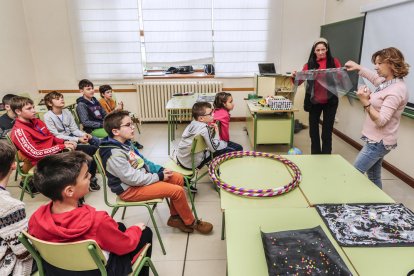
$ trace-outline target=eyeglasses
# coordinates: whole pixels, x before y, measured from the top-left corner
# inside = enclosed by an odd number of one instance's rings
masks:
[[[125,125],[120,125],[120,127],[124,127],[135,128],[135,125],[131,122],[132,123],[123,124]]]
[[[201,116],[212,116],[212,110],[211,112],[203,115]]]

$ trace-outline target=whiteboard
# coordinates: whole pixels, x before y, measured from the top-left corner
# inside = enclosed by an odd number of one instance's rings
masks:
[[[406,107],[414,110],[414,15],[414,1],[405,1],[405,2],[383,7],[372,10],[367,10],[364,34],[361,57],[361,65],[373,70],[374,66],[371,61],[372,54],[378,50],[390,47],[396,47],[403,53],[406,61],[410,66],[410,73],[405,78],[409,92],[409,105]]]

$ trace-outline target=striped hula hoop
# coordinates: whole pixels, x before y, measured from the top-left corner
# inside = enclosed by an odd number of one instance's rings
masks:
[[[288,192],[292,190],[298,186],[301,181],[302,177],[301,172],[297,165],[291,161],[278,155],[268,153],[251,151],[236,151],[234,152],[226,153],[215,158],[211,162],[209,166],[209,174],[214,183],[220,188],[226,191],[237,195],[249,197],[271,197],[283,194]],[[228,160],[245,157],[246,156],[258,157],[271,159],[285,164],[288,169],[292,175],[292,181],[284,186],[276,188],[262,189],[247,189],[234,186],[228,184],[221,180],[218,172],[221,164]]]

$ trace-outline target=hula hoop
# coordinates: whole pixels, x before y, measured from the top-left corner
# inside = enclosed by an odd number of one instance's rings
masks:
[[[278,155],[268,153],[251,151],[236,151],[221,155],[217,157],[212,160],[209,166],[209,174],[214,183],[220,188],[226,191],[237,195],[251,197],[271,197],[283,194],[288,192],[297,187],[301,181],[302,176],[300,170],[296,164],[289,160]],[[226,161],[231,159],[240,158],[245,156],[260,157],[274,160],[278,161],[282,163],[287,167],[293,178],[291,182],[281,187],[276,188],[262,189],[247,189],[234,186],[228,184],[221,180],[218,172],[221,164]]]

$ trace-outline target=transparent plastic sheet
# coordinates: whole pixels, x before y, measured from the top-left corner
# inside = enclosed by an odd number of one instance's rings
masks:
[[[348,74],[344,67],[339,68],[332,68],[328,69],[314,70],[300,71],[296,73],[295,82],[294,80],[295,86],[294,91],[296,92],[299,85],[306,81],[306,93],[310,94],[310,98],[312,103],[319,103],[315,96],[315,92],[314,90],[315,86],[321,88],[326,89],[328,98],[332,97],[332,95],[339,97],[345,96],[351,91],[353,86]]]
[[[261,232],[262,239],[268,268],[269,275],[352,275],[344,262],[320,226],[309,229],[295,230],[267,233]]]
[[[402,204],[322,204],[315,207],[336,240],[342,246],[383,246],[414,246],[414,213]]]

